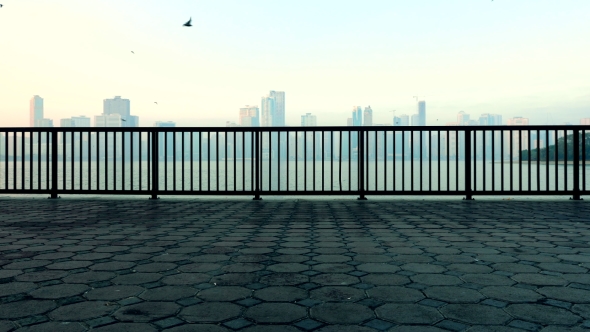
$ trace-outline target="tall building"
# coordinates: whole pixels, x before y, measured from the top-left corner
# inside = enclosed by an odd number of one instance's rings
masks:
[[[279,91],[270,91],[269,94],[261,99],[261,109],[260,126],[265,127],[276,126],[285,126],[285,92]]]
[[[502,116],[498,114],[493,114],[485,113],[480,116],[478,123],[480,125],[502,125]]]
[[[130,114],[130,99],[122,99],[121,96],[116,96],[112,99],[103,99],[103,115],[113,115],[118,114],[122,119],[122,123],[121,127],[139,127],[139,121],[138,117]]]
[[[590,125],[590,118],[584,118],[580,120],[580,125]]]
[[[354,106],[352,112],[352,125],[355,126],[362,126],[362,110],[360,106]]]
[[[37,95],[36,95],[31,98],[30,103],[30,127],[39,127],[38,122],[39,121],[43,119],[44,107],[44,103],[43,98]]]
[[[366,107],[365,107],[364,111],[363,124],[365,126],[372,126],[373,124],[373,112],[370,106]]]
[[[394,115],[394,126],[409,126],[410,124],[409,116],[407,114],[403,114],[398,117],[395,117]]]
[[[118,114],[108,114],[110,115],[102,114],[104,115],[99,115],[94,117],[94,127],[124,127],[124,122],[122,117]]]
[[[301,116],[301,125],[302,127],[317,126],[317,120],[316,116],[311,114],[312,113],[306,113],[306,114]]]
[[[507,120],[507,125],[529,125],[529,119],[518,116]]]
[[[165,159],[170,161],[173,156],[173,151],[175,146],[174,143],[174,134],[176,133],[170,132],[165,133],[161,131],[158,136],[158,154],[160,161]],[[165,127],[167,128],[176,127],[176,123],[171,121],[158,121],[154,123],[154,127]],[[165,158],[166,155],[169,158]]]
[[[251,106],[247,105],[244,107],[240,108],[239,117],[239,125],[246,127],[260,127],[260,119],[259,110],[258,106]]]
[[[460,111],[457,115],[457,124],[462,126],[465,125],[469,125],[470,119],[470,115],[464,112],[465,111]]]
[[[418,102],[417,107],[418,122],[417,124],[413,124],[411,125],[424,126],[426,125],[426,109],[425,100],[424,102],[423,100]]]
[[[60,127],[79,127],[77,128],[84,127],[89,127],[91,126],[91,122],[90,118],[84,116],[80,116],[78,117],[74,117],[63,119],[60,120]]]
[[[511,132],[506,130],[504,140],[505,144],[508,144],[508,148],[506,150],[506,157],[510,157],[510,146],[512,146],[513,159],[518,161],[519,151],[519,147],[523,150],[528,149],[529,140],[528,138],[529,130],[515,130]],[[529,119],[518,116],[507,120],[507,125],[512,126],[529,125]]]

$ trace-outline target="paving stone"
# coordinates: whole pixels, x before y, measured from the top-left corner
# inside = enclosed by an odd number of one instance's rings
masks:
[[[511,315],[520,319],[545,325],[551,325],[555,324],[566,325],[572,325],[581,321],[582,319],[578,316],[573,314],[569,311],[561,308],[538,304],[510,304],[505,310]]]
[[[127,322],[148,322],[168,317],[174,315],[181,307],[175,303],[150,301],[131,305],[120,308],[114,313],[114,317],[120,321]]]
[[[328,325],[330,326],[323,327],[315,331],[322,332],[375,332],[375,329],[373,328],[363,326],[351,325]]]
[[[570,282],[580,283],[581,284],[590,285],[590,274],[571,274],[567,273],[569,274],[563,274],[560,276]]]
[[[304,307],[289,303],[263,303],[251,307],[246,310],[244,314],[244,317],[248,318],[258,323],[289,323],[300,319],[306,317],[307,313]]]
[[[30,326],[23,327],[15,331],[22,332],[51,332],[55,331],[64,332],[79,332],[86,331],[86,328],[79,323],[73,322],[48,322]],[[4,331],[1,327],[0,331]]]
[[[536,267],[529,265],[517,263],[498,263],[490,265],[496,270],[509,272],[516,273],[535,273],[540,271],[540,269]]]
[[[529,284],[539,286],[559,286],[566,285],[567,281],[563,278],[554,276],[540,274],[522,273],[512,276],[512,279],[520,283]]]
[[[277,302],[293,302],[307,298],[308,292],[302,289],[297,287],[287,286],[271,286],[255,291],[254,296],[264,301]]]
[[[590,303],[590,291],[587,290],[577,289],[566,287],[542,287],[537,290],[537,292],[549,298],[555,299],[567,302],[574,303]]]
[[[289,286],[301,284],[305,283],[309,281],[309,277],[301,274],[295,273],[274,273],[260,278],[260,283],[275,286]]]
[[[141,294],[144,290],[144,288],[138,286],[128,285],[117,285],[115,286],[111,286],[93,289],[89,291],[84,295],[87,299],[92,300],[102,300],[111,301],[118,300],[129,297],[134,296]]]
[[[46,299],[57,299],[70,297],[84,293],[89,287],[85,285],[81,284],[61,284],[57,285],[49,286],[39,288],[29,293],[33,298]]]
[[[493,274],[466,274],[461,277],[461,279],[468,283],[478,284],[486,286],[499,286],[503,285],[507,286],[515,284],[515,281],[505,276]]]
[[[12,322],[2,320],[4,321],[0,321],[0,332],[9,332],[15,329],[16,327]]]
[[[497,326],[491,325],[487,325],[483,326],[474,326],[469,329],[469,332],[522,332],[522,330],[511,327],[506,326],[502,326],[496,325]]]
[[[381,319],[400,324],[433,324],[443,319],[443,316],[434,308],[417,304],[412,304],[390,303],[391,304],[386,304],[375,309],[376,316]]]
[[[152,301],[173,301],[192,296],[196,295],[197,291],[196,289],[191,287],[185,286],[163,286],[149,289],[139,295],[139,297],[145,300]]]
[[[229,302],[249,297],[253,292],[249,289],[244,287],[234,286],[218,286],[199,291],[197,295],[200,298],[205,301],[222,301]]]
[[[590,319],[590,304],[577,304],[572,307],[571,311],[579,315],[584,318],[589,319]]]
[[[454,276],[439,274],[419,274],[409,277],[413,282],[422,284],[427,285],[457,285],[463,283],[462,280]]]
[[[462,287],[452,286],[433,286],[427,288],[423,290],[424,294],[429,298],[438,300],[450,303],[477,303],[485,297],[481,293],[475,290],[470,289]]]
[[[355,270],[356,269],[352,266],[347,264],[335,263],[326,263],[322,264],[317,264],[312,266],[312,270],[322,272],[329,273],[345,273],[350,272]]]
[[[241,314],[242,308],[238,305],[230,303],[216,302],[211,302],[209,303],[203,303],[190,306],[182,309],[178,315],[181,318],[190,323],[214,323],[223,321],[238,317]]]
[[[468,324],[495,325],[504,324],[512,318],[502,310],[494,307],[477,304],[450,304],[441,308],[440,312],[447,318],[467,323]]]
[[[482,294],[488,297],[498,299],[504,301],[513,303],[526,302],[535,302],[543,298],[543,296],[531,290],[522,288],[515,287],[501,286],[489,286],[479,290]]]
[[[271,325],[258,325],[246,328],[240,331],[249,332],[298,332],[302,331],[300,330],[295,327],[288,325],[282,325],[275,324]]]
[[[10,283],[6,283],[0,284],[0,297],[3,297],[16,294],[29,292],[37,287],[38,286],[34,283],[30,282],[8,282]]]
[[[316,299],[322,301],[329,302],[333,302],[337,301],[342,302],[355,302],[364,298],[365,298],[365,294],[362,290],[351,287],[337,286],[328,286],[326,287],[321,287],[310,291],[310,299]]]
[[[312,307],[310,310],[310,315],[315,319],[330,324],[358,324],[374,318],[373,311],[369,308],[360,304],[350,303],[325,303]]]
[[[351,285],[359,282],[359,278],[357,277],[346,274],[330,273],[326,273],[311,277],[309,281],[322,285]]]
[[[177,264],[173,263],[147,263],[149,264],[144,264],[136,266],[135,266],[134,270],[137,272],[146,272],[150,273],[157,272],[161,272],[173,270],[177,268]]]
[[[110,262],[99,263],[89,266],[88,268],[95,271],[116,271],[129,269],[135,266],[136,264],[132,262],[117,262],[113,261],[113,262],[108,261]]]
[[[222,267],[221,271],[234,273],[247,272],[253,272],[262,270],[266,267],[264,265],[255,263],[232,263],[234,264],[229,264]]]
[[[367,293],[371,299],[372,298],[382,301],[387,302],[416,302],[423,299],[424,295],[419,290],[396,286],[379,286],[367,290]]]
[[[35,282],[37,283],[52,280],[60,279],[66,276],[68,272],[60,271],[47,270],[47,271],[30,272],[15,276],[14,278],[16,281],[27,282]]]
[[[400,266],[404,270],[411,271],[417,273],[441,273],[446,271],[447,269],[444,267],[439,265],[420,263],[410,263]]]
[[[112,272],[102,272],[90,271],[86,272],[71,274],[66,277],[62,279],[65,283],[80,284],[85,283],[91,283],[99,281],[103,281],[112,279],[118,275]]]
[[[111,305],[109,302],[101,301],[87,301],[61,306],[48,314],[50,318],[55,321],[84,321],[110,314],[119,307]]]
[[[253,283],[258,279],[256,275],[251,273],[225,273],[227,274],[219,275],[214,277],[209,280],[210,283],[214,283],[221,286],[228,285],[245,285]]]
[[[55,308],[56,304],[52,301],[46,300],[26,300],[22,301],[19,301],[0,304],[0,319],[14,319],[43,314]]]
[[[585,268],[577,265],[572,264],[556,263],[541,263],[537,265],[539,266],[538,267],[544,270],[559,272],[564,273],[578,273],[582,274],[588,272],[588,269]]]
[[[414,325],[399,325],[395,327],[392,328],[387,331],[394,332],[445,332],[449,330],[444,330],[436,327],[430,326],[422,326],[418,327]]]
[[[122,331],[129,332],[157,332],[157,330],[153,327],[148,324],[142,323],[117,323],[94,329],[92,331],[101,332],[118,332]]]
[[[475,264],[454,263],[456,264],[450,264],[446,266],[446,268],[452,271],[460,272],[462,274],[476,274],[489,273],[493,271],[493,269],[485,265]]]
[[[161,283],[168,285],[194,285],[210,281],[211,277],[210,275],[202,273],[180,273],[161,278],[161,274],[154,274],[150,278],[146,278],[146,282],[151,282],[161,279]]]

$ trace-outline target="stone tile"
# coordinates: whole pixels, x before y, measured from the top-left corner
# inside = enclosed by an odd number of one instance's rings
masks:
[[[14,278],[16,281],[27,282],[35,282],[37,283],[52,280],[60,279],[66,276],[68,272],[61,271],[57,271],[45,270],[47,271],[30,272],[15,276]]]
[[[498,299],[504,301],[513,303],[526,302],[535,302],[543,298],[543,296],[534,291],[527,289],[514,287],[504,286],[489,286],[479,290],[482,294],[488,297]]]
[[[112,272],[104,272],[102,271],[98,272],[94,271],[85,272],[72,274],[71,274],[61,280],[67,283],[91,283],[95,282],[108,280],[112,279],[118,275]]]
[[[501,309],[489,306],[477,304],[450,304],[441,308],[440,311],[445,317],[470,324],[491,325],[501,325],[506,323],[512,318]]]
[[[236,286],[218,286],[199,291],[197,295],[200,298],[205,301],[216,301],[229,302],[249,297],[253,293],[250,289],[242,287]]]
[[[573,314],[569,311],[561,308],[538,304],[510,304],[505,310],[506,312],[515,317],[526,321],[538,323],[544,325],[572,325],[581,321],[582,319],[578,316]]]
[[[274,274],[267,275],[260,278],[260,283],[275,286],[290,286],[294,285],[303,284],[309,282],[309,277],[301,274],[295,273],[272,273]]]
[[[214,302],[209,303],[202,303],[187,307],[181,310],[178,316],[186,321],[190,323],[215,323],[235,318],[241,315],[242,309],[243,308],[238,305],[230,303]]]
[[[46,300],[25,300],[23,301],[19,301],[0,304],[0,319],[8,319],[12,320],[25,317],[36,315],[43,314],[57,307],[54,301]]]
[[[515,273],[535,273],[540,271],[540,269],[536,267],[529,265],[517,263],[497,263],[491,265],[495,270],[499,271],[503,271]]]
[[[314,299],[327,302],[355,302],[364,298],[365,298],[365,294],[362,290],[355,288],[351,287],[337,286],[329,286],[325,287],[321,287],[310,291],[310,299]]]
[[[527,273],[516,274],[516,275],[512,276],[512,279],[520,283],[528,284],[532,285],[541,286],[559,286],[566,285],[567,281],[560,277],[548,275]]]
[[[214,277],[209,280],[210,283],[214,283],[221,286],[228,285],[247,285],[253,283],[258,279],[256,275],[251,273],[225,273],[227,274],[219,275]]]
[[[463,283],[462,280],[454,276],[439,274],[419,274],[409,277],[413,282],[422,284],[427,285],[458,285]]]
[[[57,284],[59,285],[48,286],[39,288],[29,293],[33,298],[46,299],[57,299],[70,297],[84,293],[89,287],[83,284]]]
[[[505,276],[494,274],[466,274],[461,277],[461,279],[468,283],[479,284],[485,286],[509,286],[515,284],[515,281]]]
[[[368,284],[377,285],[404,285],[410,283],[410,279],[405,276],[393,274],[386,274],[382,273],[378,274],[374,273],[361,277],[361,281]]]
[[[148,322],[172,316],[176,314],[181,307],[175,303],[167,302],[162,302],[150,301],[152,302],[147,302],[126,306],[119,309],[114,313],[114,317],[118,320],[124,322]]]
[[[153,327],[148,324],[142,323],[117,323],[115,324],[109,325],[95,329],[92,331],[101,332],[118,332],[122,331],[129,332],[157,332],[157,330]]]
[[[537,292],[549,298],[563,301],[573,303],[590,303],[590,291],[587,290],[577,289],[566,287],[542,287],[537,290]]]
[[[425,297],[422,292],[418,290],[397,286],[380,286],[369,289],[366,291],[370,298],[386,302],[416,302],[421,300]]]
[[[441,273],[446,271],[447,269],[444,267],[439,265],[420,263],[410,263],[400,266],[404,270],[411,271],[417,273]]]
[[[307,312],[305,308],[301,306],[289,303],[262,303],[246,309],[244,316],[245,317],[259,323],[290,323],[305,317],[307,316]]]
[[[322,285],[351,285],[359,282],[359,278],[357,277],[346,274],[330,273],[326,273],[311,277],[309,281]]]
[[[429,287],[423,290],[424,294],[429,298],[438,300],[450,303],[477,303],[485,297],[479,292],[468,288],[453,286],[432,286],[434,287]]]
[[[350,303],[324,303],[310,309],[310,315],[315,319],[330,324],[359,324],[375,317],[373,311],[369,308],[360,304]]]
[[[389,303],[391,304],[386,304],[375,309],[375,314],[381,319],[400,324],[433,324],[443,319],[443,316],[439,313],[437,309],[430,307],[417,304],[411,304]]]
[[[317,264],[312,266],[312,270],[322,272],[329,273],[345,273],[353,271],[355,268],[352,266],[347,264],[335,263],[326,263],[322,264]]]
[[[297,287],[287,286],[271,286],[255,291],[253,296],[264,301],[275,302],[293,302],[307,298],[308,292],[302,289]]]
[[[86,301],[62,306],[52,311],[49,315],[50,318],[55,321],[84,321],[95,318],[104,316],[109,314],[116,310],[118,306],[109,305],[109,302],[99,301]]]
[[[161,283],[168,285],[194,285],[202,283],[209,282],[211,278],[211,276],[207,274],[201,273],[180,273],[172,275],[161,278],[162,276],[159,274],[153,274],[152,280],[147,282],[151,282],[159,280],[158,275],[161,279]]]
[[[197,293],[197,289],[187,286],[163,286],[149,289],[139,295],[139,297],[145,300],[150,301],[175,301],[184,298],[193,296]]]
[[[0,284],[0,297],[2,297],[22,293],[26,293],[35,289],[38,286],[34,283],[30,282],[11,282],[7,283]]]
[[[73,322],[48,322],[24,327],[17,330],[19,332],[50,332],[54,331],[65,332],[81,332],[86,331],[86,328],[79,323]],[[7,331],[3,330],[0,326],[0,331]]]
[[[92,300],[102,300],[111,301],[118,300],[129,297],[138,295],[142,293],[145,289],[139,286],[129,285],[117,285],[115,286],[109,286],[100,288],[96,288],[89,291],[84,295],[87,299]]]

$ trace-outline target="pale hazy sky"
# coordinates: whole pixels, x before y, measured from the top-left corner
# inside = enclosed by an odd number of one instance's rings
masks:
[[[93,116],[102,113],[102,100],[118,95],[131,100],[131,113],[140,116],[140,126],[151,126],[155,120],[176,121],[179,126],[224,126],[226,120],[237,121],[239,108],[245,105],[259,105],[261,97],[271,90],[286,91],[286,125],[299,125],[301,115],[310,112],[316,115],[319,125],[345,125],[354,105],[373,106],[375,123],[392,123],[392,109],[398,114],[415,112],[414,95],[426,96],[428,126],[456,120],[456,113],[462,110],[476,117],[487,112],[503,114],[504,119],[517,115],[530,117],[532,124],[571,122],[578,125],[580,118],[590,117],[590,0],[360,0],[356,1],[334,0],[212,0],[206,1],[186,0],[2,0],[3,6],[0,10],[0,126],[28,126],[29,99],[36,93],[45,99],[45,116],[58,125],[59,119],[79,115]],[[193,28],[181,27],[192,16]]]

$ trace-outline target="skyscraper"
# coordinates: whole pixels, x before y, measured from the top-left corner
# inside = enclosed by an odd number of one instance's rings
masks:
[[[30,103],[30,127],[40,127],[39,125],[39,121],[43,119],[44,107],[44,103],[43,98],[37,95],[36,95],[31,98]]]
[[[247,105],[244,107],[240,108],[239,117],[239,125],[247,127],[259,127],[260,123],[259,108],[256,106],[251,106]]]
[[[464,112],[465,111],[460,111],[457,115],[457,124],[460,125],[469,125],[470,119],[470,115]]]
[[[317,120],[316,116],[311,114],[312,113],[306,113],[306,114],[301,116],[301,125],[302,127],[317,126]]]
[[[415,125],[421,126],[425,126],[426,124],[426,110],[425,101],[421,100],[423,101],[419,101],[417,106],[418,122],[419,123]]]
[[[267,96],[261,98],[261,111],[260,126],[265,127],[276,126],[285,126],[285,93],[281,91],[273,91],[271,90]]]
[[[352,112],[352,125],[355,126],[362,126],[362,110],[360,106],[354,106]]]
[[[363,125],[366,126],[372,126],[373,124],[373,112],[370,106],[366,106],[364,110],[364,114]]]
[[[122,99],[121,96],[116,96],[112,99],[103,99],[103,115],[109,115],[118,114],[122,119],[122,123],[121,127],[138,127],[139,125],[137,116],[132,116],[130,113],[130,99]]]

